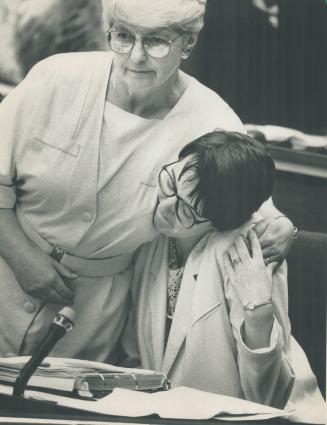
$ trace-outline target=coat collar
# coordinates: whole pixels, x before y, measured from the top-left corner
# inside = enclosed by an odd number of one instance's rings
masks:
[[[151,314],[151,342],[153,357],[153,365],[155,370],[161,370],[162,366],[165,348],[166,310],[167,312],[167,278],[168,256],[168,238],[164,237],[160,237],[158,240],[158,244],[150,267],[150,279],[154,281],[150,288],[150,306],[149,306]]]

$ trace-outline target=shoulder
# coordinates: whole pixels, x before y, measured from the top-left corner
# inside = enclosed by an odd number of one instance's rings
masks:
[[[79,77],[92,74],[96,68],[102,65],[103,69],[106,69],[111,63],[112,55],[108,52],[75,52],[71,53],[67,53],[57,54],[46,58],[35,64],[26,77],[30,79],[37,76],[43,79],[43,80],[51,82],[54,78],[63,80],[78,81]]]
[[[242,133],[246,133],[244,126],[238,116],[225,100],[214,91],[198,81],[195,77],[187,76],[189,80],[191,94],[198,109],[204,109],[207,113],[207,125],[213,127],[212,129],[219,128],[229,131],[237,131]]]

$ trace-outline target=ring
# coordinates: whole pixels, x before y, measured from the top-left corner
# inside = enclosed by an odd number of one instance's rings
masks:
[[[232,260],[233,265],[237,265],[238,264],[241,262],[240,258],[236,258]]]

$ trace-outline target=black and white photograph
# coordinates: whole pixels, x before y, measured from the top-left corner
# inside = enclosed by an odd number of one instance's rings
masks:
[[[0,424],[90,425],[95,424],[207,425],[229,423],[244,425],[311,425],[327,423],[326,386],[327,190],[327,0],[0,0]]]

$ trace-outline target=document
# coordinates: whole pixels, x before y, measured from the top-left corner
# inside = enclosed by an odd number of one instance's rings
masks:
[[[76,392],[80,395],[91,397],[99,398],[109,393],[116,387],[135,390],[155,390],[168,388],[168,381],[165,375],[159,372],[148,370],[119,367],[108,364],[91,361],[75,359],[46,357],[44,361],[37,369],[28,382],[29,389],[52,390],[67,392]],[[0,358],[0,382],[12,384],[14,383],[22,368],[29,359],[29,355],[20,357]]]
[[[186,387],[180,387],[166,391],[152,393],[148,393],[117,388],[110,394],[101,399],[93,401],[77,399],[31,390],[25,392],[26,397],[32,399],[47,401],[63,406],[101,414],[132,417],[141,417],[156,414],[162,418],[187,419],[195,419],[199,420],[213,418],[228,420],[261,420],[279,417],[288,418],[290,413],[286,411],[232,397],[210,393]],[[12,394],[12,387],[0,385],[0,393]]]

